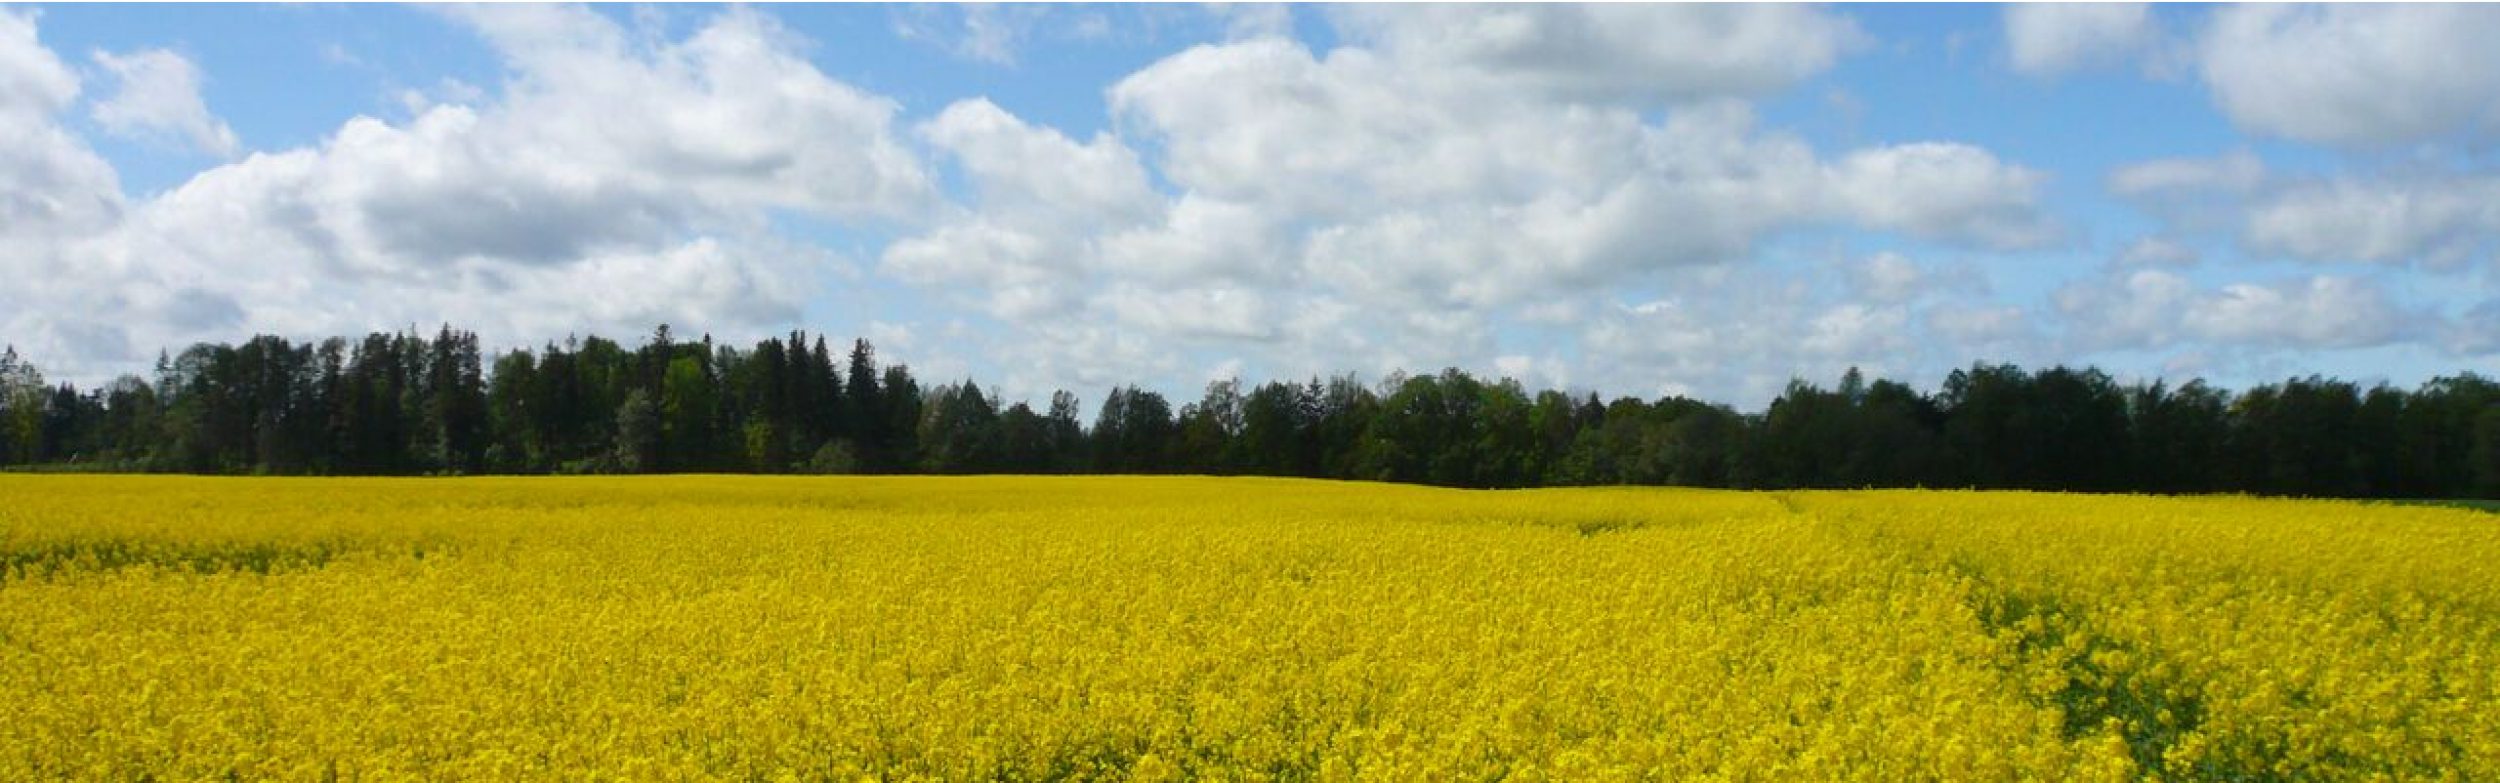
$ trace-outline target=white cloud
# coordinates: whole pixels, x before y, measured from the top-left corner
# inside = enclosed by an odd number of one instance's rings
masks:
[[[1290,257],[1283,231],[1274,215],[1250,205],[1189,193],[1171,201],[1158,220],[1097,236],[1098,268],[1109,275],[1165,284],[1175,284],[1210,280],[1275,283],[1296,271],[1277,260]]]
[[[1190,338],[1209,338],[1258,341],[1273,339],[1277,335],[1276,319],[1262,291],[1243,287],[1219,285],[1155,289],[1121,282],[1093,296],[1100,309],[1116,316],[1122,324],[1153,334]]]
[[[2131,199],[2179,231],[2223,233],[2256,253],[2305,261],[2424,265],[2444,269],[2462,269],[2500,249],[2500,178],[2474,173],[2395,172],[2294,175],[2272,173],[2254,154],[2242,150],[2217,158],[2182,158],[2151,161],[2119,168],[2108,180],[2111,192]],[[2127,255],[2140,262],[2179,258],[2180,246],[2166,241],[2129,248]]]
[[[1965,352],[2014,350],[2037,340],[2030,319],[2021,307],[2010,305],[1978,305],[1965,304],[1932,308],[1927,311],[1927,327]],[[2001,361],[2017,358],[2000,353],[1991,358]]]
[[[1053,130],[1031,127],[986,99],[958,101],[920,128],[920,134],[960,163],[977,188],[981,207],[986,214],[1009,214],[1036,220],[1055,220],[1068,214],[1087,215],[1121,223],[1137,222],[1151,216],[1160,203],[1136,154],[1110,134],[1101,134],[1082,145]]]
[[[0,242],[37,242],[86,233],[113,220],[123,207],[115,172],[91,148],[61,125],[59,116],[74,102],[81,89],[76,74],[38,40],[34,14],[0,9],[0,136],[10,140],[0,146]],[[22,258],[26,249],[8,254]]]
[[[958,102],[920,131],[963,170],[974,195],[957,215],[887,247],[881,269],[976,306],[1034,341],[1101,343],[1113,362],[1126,350],[1076,327],[1120,330],[1193,367],[1239,357],[1275,374],[1472,367],[1504,354],[1512,324],[1605,310],[1604,292],[1686,272],[1747,264],[1765,240],[1802,227],[1853,227],[1988,248],[2036,246],[2056,233],[2034,203],[2044,176],[1966,144],[1923,142],[1861,148],[1826,157],[1796,135],[1758,128],[1752,109],[1731,97],[1773,90],[1825,68],[1856,35],[1853,27],[1809,9],[1503,8],[1346,10],[1333,15],[1357,42],[1319,54],[1291,39],[1260,37],[1181,51],[1122,79],[1107,92],[1117,133],[1081,142],[980,101]],[[1704,342],[1710,357],[1739,360],[1736,350],[1811,341],[1825,354],[1862,358],[1917,328],[1910,282],[1892,281],[1896,302],[1813,302],[1724,318],[1788,317],[1772,339]],[[1669,37],[1693,45],[1655,48],[1612,68],[1585,47],[1629,47],[1632,33],[1686,23]],[[1769,47],[1762,39],[1783,24],[1816,31],[1799,51]],[[1655,120],[1638,107],[1662,99],[1674,104]],[[1739,378],[1725,373],[1688,387],[1716,389]],[[1609,379],[1654,386],[1658,377],[1638,372]]]
[[[2274,285],[2232,284],[2200,299],[2183,314],[2183,324],[2191,333],[2209,342],[2284,345],[2306,348],[2346,348],[2382,345],[2395,339],[2410,326],[2411,317],[2399,309],[2381,288],[2354,278],[2317,276]]]
[[[2041,176],[1966,144],[1918,143],[1856,150],[1836,162],[1823,162],[1799,138],[1756,132],[1750,110],[1724,102],[1679,107],[1661,124],[1645,124],[1629,109],[1552,101],[1533,92],[1451,89],[1439,69],[1360,49],[1340,48],[1322,59],[1293,42],[1269,39],[1186,51],[1129,77],[1112,89],[1112,104],[1128,129],[1161,145],[1158,168],[1174,185],[1192,194],[1255,205],[1323,226],[1313,240],[1323,266],[1360,261],[1364,278],[1407,275],[1378,264],[1422,264],[1414,273],[1439,276],[1458,268],[1485,271],[1495,287],[1510,287],[1501,265],[1533,264],[1540,275],[1594,281],[1632,269],[1731,260],[1767,232],[1796,224],[1841,223],[1996,246],[2034,245],[2049,234],[2031,201]],[[1434,243],[1435,249],[1390,247],[1410,240]],[[1679,230],[1654,230],[1664,220]]]
[[[2194,284],[2181,275],[2159,270],[2140,270],[2106,279],[2074,282],[2060,289],[2054,297],[2055,307],[2071,322],[2066,336],[2084,349],[2156,347],[2171,344],[2180,338],[2179,318],[2194,293]]]
[[[2399,306],[2382,287],[2365,279],[2322,275],[2271,282],[2237,282],[2204,289],[2182,275],[2148,268],[2101,280],[2073,283],[2057,293],[2056,307],[2072,324],[2069,335],[2082,350],[2166,348],[2189,342],[2243,349],[2329,350],[2373,347],[2422,336],[2435,317]]]
[[[1436,77],[1498,89],[1529,89],[1571,99],[1653,102],[1768,94],[1826,69],[1866,38],[1849,19],[1801,5],[1606,4],[1602,5],[1414,6],[1354,6],[1342,10],[1345,26],[1355,38]]]
[[[1908,324],[1908,310],[1897,306],[1873,306],[1861,303],[1851,302],[1834,306],[1813,317],[1798,345],[1801,350],[1813,355],[1831,357],[1877,356],[1906,350],[1910,344],[1911,336],[1904,327]]]
[[[2461,4],[2347,5],[2236,5],[2217,8],[2198,49],[2201,71],[2222,110],[2245,128],[2294,139],[2341,144],[2394,144],[2500,131],[2500,46],[2500,7]]]
[[[69,104],[80,90],[76,74],[39,40],[35,11],[0,11],[0,110],[7,110],[11,119],[19,119],[23,113],[45,118]]]
[[[1213,2],[1205,5],[1206,9],[1224,22],[1226,39],[1233,40],[1290,35],[1293,22],[1291,5],[1283,3],[1249,2],[1245,3]]]
[[[801,56],[791,35],[768,18],[749,10],[724,13],[683,41],[628,44],[624,30],[587,9],[492,7],[466,11],[469,23],[496,44],[515,74],[504,87],[504,102],[481,127],[500,145],[480,145],[480,154],[502,156],[534,176],[602,189],[662,192],[725,206],[787,208],[847,217],[904,217],[925,209],[935,191],[919,160],[890,133],[899,105],[826,76]]]
[[[92,54],[94,61],[119,84],[115,94],[94,104],[91,116],[109,133],[136,139],[187,144],[203,152],[222,157],[232,156],[240,146],[234,131],[210,112],[200,94],[200,75],[196,66],[183,56],[164,49],[149,49],[120,54],[98,51]]]
[[[49,156],[102,172],[84,191],[108,207],[74,222],[59,199],[78,190],[58,183],[40,187],[48,224],[77,224],[31,253],[11,252],[1,263],[35,263],[78,273],[27,275],[46,281],[0,325],[9,334],[55,335],[56,351],[105,360],[72,373],[134,368],[137,350],[264,331],[306,337],[451,321],[512,345],[584,331],[634,335],[661,321],[734,333],[785,327],[840,260],[821,248],[778,238],[769,225],[781,213],[855,222],[910,219],[937,203],[932,179],[891,126],[897,105],[824,76],[795,52],[800,43],[764,17],[740,10],[721,14],[681,41],[632,33],[586,8],[527,7],[454,10],[493,45],[510,70],[497,99],[476,105],[434,105],[405,123],[353,118],[316,146],[257,154],[204,172],[159,196],[123,209],[109,169],[71,139]],[[19,75],[0,89],[46,101],[33,111],[5,110],[6,122],[62,110],[76,84]],[[0,57],[29,63],[30,20],[0,13]],[[40,121],[32,138],[69,139]],[[12,234],[39,223],[11,221]]]
[[[1540,356],[1509,354],[1496,357],[1491,365],[1496,378],[1515,380],[1532,390],[1549,388],[1556,389],[1570,388],[1575,376],[1568,361],[1562,357],[1550,353]]]
[[[2488,257],[2500,244],[2500,179],[2467,175],[2364,180],[2348,179],[2292,184],[2251,206],[2246,229],[2248,243],[2257,249],[2309,260],[2397,263],[2418,261],[2436,267],[2451,267]]]
[[[446,77],[440,80],[431,89],[402,89],[394,96],[411,117],[422,115],[439,106],[456,106],[467,107],[479,105],[485,102],[488,96],[484,89],[460,80]]]
[[[1923,237],[1967,240],[1999,248],[2034,247],[2050,239],[2053,231],[2037,210],[2033,195],[2045,177],[2040,172],[2004,163],[1984,149],[1964,144],[1924,142],[1859,150],[1846,155],[1832,174],[1832,190],[1841,201],[1840,211],[1868,227],[1889,229]]]
[[[1828,381],[1853,365],[1875,375],[1925,375],[1978,358],[2018,361],[2029,357],[2035,341],[2017,311],[1992,310],[1961,297],[1933,297],[1933,303],[1879,300],[1851,290],[1819,290],[1794,277],[1763,269],[1733,269],[1676,271],[1665,297],[1595,310],[1578,328],[1582,379],[1614,394],[1690,393],[1749,407],[1767,403],[1792,377]]]
[[[1066,236],[1040,234],[975,219],[938,228],[929,233],[893,241],[884,250],[879,269],[908,282],[951,288],[959,292],[986,294],[977,302],[994,316],[1016,321],[1063,316],[1076,302],[1081,283],[1074,270],[1059,266],[1071,257],[1062,251]]]
[[[2141,3],[2017,3],[2004,6],[2004,24],[2010,62],[2017,71],[2036,76],[2051,76],[2071,70],[2117,63],[2151,43],[2156,33],[2146,5]]]
[[[1060,316],[1082,303],[1098,254],[1095,249],[1098,235],[1143,228],[1159,217],[1165,206],[1149,185],[1145,169],[1133,151],[1107,133],[1081,144],[1054,130],[1031,126],[984,99],[959,101],[919,128],[920,135],[957,162],[974,185],[974,204],[924,234],[899,239],[886,247],[879,268],[906,281],[986,292],[979,303],[994,316],[1019,321]]]
[[[1186,50],[1125,78],[1109,91],[1114,112],[1133,133],[1163,142],[1159,169],[1178,186],[1216,197],[1289,206],[1304,211],[1343,212],[1361,209],[1370,197],[1423,198],[1489,189],[1528,190],[1622,162],[1638,126],[1628,117],[1588,110],[1553,121],[1526,115],[1523,95],[1498,93],[1477,95],[1479,105],[1467,105],[1368,49],[1339,49],[1322,61],[1297,42],[1272,38]],[[1528,134],[1562,131],[1557,143],[1530,146]],[[1614,135],[1612,144],[1580,144],[1600,134]]]
[[[136,349],[108,320],[50,318],[55,311],[109,315],[119,310],[112,290],[89,291],[74,285],[79,276],[106,271],[73,256],[72,249],[118,222],[127,209],[113,168],[61,122],[80,92],[79,76],[39,40],[35,13],[0,8],[0,137],[9,141],[0,145],[0,280],[0,333],[57,378],[82,381],[99,362],[130,358]],[[215,303],[194,301],[173,303],[194,314],[214,314]]]
[[[1929,276],[1909,259],[1897,253],[1887,251],[1878,253],[1859,262],[1852,267],[1852,284],[1855,289],[1876,302],[1896,303],[1913,299],[1923,291]]]

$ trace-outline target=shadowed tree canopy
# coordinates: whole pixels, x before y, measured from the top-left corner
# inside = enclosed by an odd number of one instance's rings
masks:
[[[2097,369],[1979,364],[1947,374],[1934,393],[1849,370],[1830,389],[1798,379],[1758,414],[1684,397],[1603,399],[1594,393],[1536,390],[1451,369],[1364,384],[1351,375],[1252,384],[1222,379],[1177,411],[1161,393],[1129,385],[1110,389],[1087,427],[1075,393],[1055,391],[1043,411],[969,379],[925,388],[904,365],[881,365],[865,339],[838,357],[824,337],[795,332],[741,347],[681,339],[664,324],[634,349],[594,335],[483,357],[476,335],[444,325],[429,338],[413,331],[300,343],[265,335],[235,346],[203,343],[160,358],[153,379],[126,376],[91,390],[47,382],[30,358],[0,347],[0,466],[217,473],[353,474],[656,472],[1210,473],[1349,478],[1478,487],[1647,483],[1723,487],[1963,487],[2093,491],[2224,492],[2361,497],[2500,497],[2500,384],[2470,373],[2435,379],[2411,390],[2307,376],[2230,393],[2199,381],[2122,383]]]

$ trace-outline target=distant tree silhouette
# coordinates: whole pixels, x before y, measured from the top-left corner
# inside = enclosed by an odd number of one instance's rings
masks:
[[[46,464],[96,469],[230,473],[359,474],[709,471],[1127,473],[1201,472],[1373,479],[1474,487],[1603,484],[1666,484],[1729,487],[1972,487],[2099,491],[2224,492],[2363,497],[2500,497],[2500,385],[2472,373],[2436,378],[2410,391],[2307,376],[2230,393],[2198,381],[2121,384],[2097,369],[1977,364],[1948,374],[1933,395],[1851,369],[1828,388],[1798,379],[1756,415],[1685,397],[1614,399],[1479,379],[1457,368],[1365,384],[1349,375],[1300,382],[1219,380],[1177,413],[1162,394],[1130,385],[1111,389],[1088,427],[1074,394],[1053,392],[1045,412],[967,379],[925,390],[905,365],[879,366],[869,342],[857,339],[839,367],[824,337],[794,332],[739,349],[705,338],[685,343],[663,324],[637,349],[592,335],[484,358],[476,335],[444,324],[430,338],[406,331],[302,343],[261,335],[234,346],[204,342],[160,357],[152,380],[127,375],[88,391],[53,383],[13,347],[0,347],[0,466]]]

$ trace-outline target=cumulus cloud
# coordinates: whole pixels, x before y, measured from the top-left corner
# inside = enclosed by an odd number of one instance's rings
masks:
[[[1805,8],[1474,7],[1336,11],[1351,44],[1320,53],[1290,38],[1261,37],[1189,48],[1127,76],[1108,90],[1116,134],[1080,141],[1018,119],[986,101],[959,102],[920,131],[964,171],[975,195],[958,215],[887,247],[879,268],[965,300],[1031,334],[1061,333],[1069,320],[1162,336],[1175,350],[1287,371],[1472,366],[1503,351],[1500,325],[1545,314],[1602,310],[1592,294],[1683,269],[1747,263],[1767,238],[1809,227],[1851,227],[1984,248],[2036,247],[2057,234],[2035,203],[2045,176],[1970,145],[1937,141],[1866,147],[1827,157],[1795,135],[1763,129],[1741,97],[1779,89],[1826,67],[1859,37],[1849,22]],[[1870,345],[1856,336],[1913,320],[1892,308],[1796,312],[1835,353]],[[1641,107],[1671,103],[1660,119]],[[1806,32],[1776,47],[1783,30]],[[1659,35],[1690,45],[1654,46]]]
[[[1851,270],[1852,285],[1870,299],[1881,302],[1901,302],[1914,298],[1924,291],[1930,276],[1911,260],[1899,253],[1887,251],[1875,254],[1855,264]]]
[[[1762,95],[1823,71],[1867,39],[1850,20],[1800,5],[1607,4],[1603,5],[1415,6],[1358,6],[1344,10],[1347,32],[1390,56],[1447,79],[1594,100],[1628,99],[1649,102]]]
[[[2208,289],[2177,273],[2152,268],[2067,285],[2054,296],[2058,311],[2073,323],[2068,335],[2083,350],[2168,348],[2188,342],[2237,348],[2312,350],[2366,348],[2419,337],[2437,321],[2435,317],[2400,306],[2384,288],[2363,278],[2320,275],[2269,282],[2235,282]]]
[[[114,170],[85,143],[61,125],[61,117],[81,92],[76,74],[39,40],[34,15],[0,8],[0,134],[11,141],[0,145],[0,241],[30,243],[83,234],[115,219],[123,204]]]
[[[1278,336],[1277,319],[1262,290],[1234,285],[1198,285],[1175,288],[1149,288],[1127,283],[1118,283],[1094,296],[1094,304],[1117,317],[1119,323],[1148,333],[1185,338],[1211,338],[1237,340],[1271,340]]]
[[[13,120],[29,114],[47,117],[69,103],[79,92],[78,76],[39,40],[35,11],[0,11],[0,67],[0,95],[0,109],[6,109]]]
[[[1662,297],[1595,308],[1576,326],[1580,360],[1575,378],[1613,392],[1699,394],[1748,406],[1766,403],[1794,377],[1827,382],[1852,366],[1877,375],[1923,375],[1975,360],[2032,362],[2040,357],[2041,338],[2019,308],[1982,302],[1943,287],[1919,286],[1917,294],[1892,296],[1855,287],[1817,287],[1798,277],[1764,269],[1679,270]],[[1903,274],[1891,261],[1899,257],[1878,255],[1863,262],[1871,274]]]
[[[2260,250],[2311,260],[2395,263],[2418,261],[2433,267],[2456,267],[2466,262],[2485,259],[2500,245],[2500,178],[2469,176],[2418,176],[2357,179],[2348,178],[2290,184],[2251,207],[2246,230],[2249,243]]]
[[[2073,282],[2060,289],[2054,297],[2056,309],[2072,322],[2067,337],[2086,349],[2137,348],[2165,346],[2180,339],[2179,314],[2194,292],[2193,283],[2181,275],[2155,270],[2141,270],[2105,279]]]
[[[2475,5],[2420,4],[2334,5],[2234,5],[2216,9],[2198,48],[2199,67],[2219,106],[2237,123],[2254,130],[2298,140],[2353,145],[2395,144],[2500,132],[2500,46],[2500,8]]]
[[[2380,345],[2393,341],[2411,328],[2413,317],[2399,308],[2382,288],[2353,278],[2317,276],[2274,285],[2239,283],[2227,285],[2196,302],[2183,313],[2183,323],[2189,332],[2211,342],[2269,344],[2313,348],[2348,348]]]
[[[1081,144],[1056,131],[1027,124],[984,98],[956,102],[920,128],[920,133],[936,147],[947,152],[962,166],[978,190],[979,207],[986,213],[1047,222],[1072,214],[1094,216],[1115,223],[1134,223],[1150,215],[1160,203],[1135,152],[1107,133]]]
[[[10,141],[0,145],[0,277],[10,282],[0,286],[0,332],[30,356],[38,357],[54,375],[72,378],[92,363],[128,357],[134,350],[119,332],[104,324],[47,318],[58,308],[86,309],[102,303],[67,287],[64,270],[91,270],[71,255],[72,249],[118,222],[127,208],[113,168],[61,122],[82,89],[77,74],[38,38],[35,13],[0,8],[0,137]]]
[[[2116,63],[2151,43],[2155,32],[2147,5],[2140,3],[2018,3],[2005,6],[2004,25],[2010,62],[2016,71],[2036,76],[2051,76],[2072,70]]]
[[[2305,261],[2417,264],[2440,269],[2459,269],[2489,257],[2500,245],[2500,178],[2478,173],[2407,170],[2320,175],[2275,173],[2244,149],[2216,158],[2163,159],[2119,168],[2109,178],[2110,191],[2132,200],[2175,227],[2194,232],[2221,232],[2258,254]],[[2146,262],[2175,256],[2172,244],[2138,246]]]
[[[1908,322],[1907,310],[1899,307],[1877,306],[1851,302],[1836,305],[1817,314],[1808,321],[1798,348],[1810,354],[1834,357],[1876,356],[1907,349],[1912,337],[1905,327]]]
[[[959,164],[974,186],[973,203],[927,233],[899,239],[886,247],[879,268],[906,281],[931,285],[972,287],[988,291],[982,303],[993,316],[1020,321],[1061,315],[1082,302],[1081,294],[1090,288],[1099,235],[1148,225],[1165,207],[1149,185],[1145,169],[1134,152],[1108,133],[1082,144],[1052,129],[1031,126],[982,98],[955,103],[919,128],[920,135]]]
[[[1860,150],[1850,153],[1837,166],[1830,179],[1841,213],[1862,224],[1928,238],[1959,239],[2003,249],[2038,246],[2051,238],[2053,231],[2037,210],[2033,195],[2045,176],[2034,170],[2004,163],[1983,148],[1957,143],[1924,142]]]
[[[661,320],[706,328],[767,330],[792,320],[838,259],[820,248],[779,238],[768,227],[778,213],[859,222],[906,220],[937,203],[931,176],[892,127],[897,105],[825,76],[796,52],[799,43],[769,19],[742,10],[721,14],[681,41],[639,34],[585,8],[529,7],[452,10],[502,55],[510,75],[493,101],[434,105],[403,124],[358,116],[315,146],[257,154],[214,168],[145,202],[123,206],[109,169],[45,118],[66,108],[78,86],[32,38],[30,18],[0,13],[0,58],[31,67],[6,69],[4,122],[33,123],[26,138],[57,141],[43,159],[59,174],[5,180],[36,195],[0,202],[44,220],[10,221],[12,235],[40,225],[71,225],[34,251],[9,253],[9,262],[42,265],[39,304],[8,308],[8,334],[54,334],[59,354],[129,362],[136,346],[178,346],[199,339],[238,339],[242,329],[310,336],[450,321],[516,344],[578,332],[636,333]],[[124,62],[123,97],[164,64],[136,54]]]
[[[221,157],[232,156],[240,145],[232,129],[210,112],[200,94],[200,75],[196,66],[184,57],[166,49],[149,49],[120,54],[98,51],[93,53],[94,62],[117,82],[116,93],[94,104],[91,116],[109,133],[153,142],[186,144],[200,151]]]
[[[1275,260],[1288,257],[1286,229],[1278,223],[1282,217],[1247,203],[1231,201],[1195,193],[1185,193],[1167,203],[1154,220],[1098,235],[1095,262],[1107,274],[1162,284],[1215,281],[1270,284],[1289,283],[1297,270]]]
[[[847,217],[903,217],[927,206],[935,191],[919,160],[891,132],[898,105],[821,73],[797,51],[798,42],[770,18],[748,11],[726,12],[682,42],[628,43],[624,29],[586,9],[480,7],[464,13],[465,20],[499,47],[514,75],[504,87],[504,103],[486,117],[509,161],[521,165],[542,154],[540,169],[574,163],[574,173],[530,172],[549,179],[581,178],[582,169],[611,182],[579,183],[612,190],[673,192],[709,204],[737,207],[779,207]]]
[[[1325,225],[1312,238],[1315,265],[1326,275],[1346,269],[1361,279],[1449,278],[1457,269],[1476,270],[1505,291],[1522,282],[1506,270],[1586,282],[1645,267],[1726,261],[1741,256],[1765,233],[1787,225],[1830,222],[2002,245],[2036,243],[2046,232],[2030,201],[2040,176],[1967,144],[1919,143],[1857,150],[1837,161],[1823,161],[1794,136],[1756,132],[1752,113],[1740,104],[1720,102],[1684,106],[1656,125],[1621,107],[1555,101],[1536,92],[1453,89],[1440,70],[1362,49],[1340,49],[1321,59],[1294,42],[1272,39],[1186,51],[1124,79],[1111,93],[1124,126],[1159,144],[1164,176],[1190,193],[1254,205]],[[1381,265],[1421,264],[1414,270],[1381,269]]]

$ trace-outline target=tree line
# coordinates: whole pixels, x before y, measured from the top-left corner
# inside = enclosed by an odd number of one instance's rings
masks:
[[[1851,370],[1829,388],[1797,380],[1759,414],[1683,397],[1600,399],[1449,370],[1362,383],[1352,376],[1256,384],[1220,380],[1178,408],[1160,393],[1129,386],[1111,389],[1089,425],[1074,394],[1057,391],[1043,409],[1004,400],[970,380],[925,386],[903,364],[881,365],[865,339],[837,353],[822,336],[795,332],[744,348],[676,337],[663,325],[634,349],[596,336],[483,358],[476,335],[445,326],[429,339],[414,331],[302,343],[265,335],[238,345],[203,343],[158,360],[153,379],[127,375],[93,390],[50,384],[12,348],[0,353],[0,466],[211,473],[385,474],[737,472],[786,473],[1203,473],[1348,478],[1470,487],[1655,484],[1742,488],[1959,487],[2178,493],[2219,492],[2352,497],[2500,497],[2500,385],[2472,373],[2434,379],[2410,390],[2309,376],[2232,393],[2197,381],[2120,383],[2098,369],[1980,364],[1948,374],[1934,394]]]

